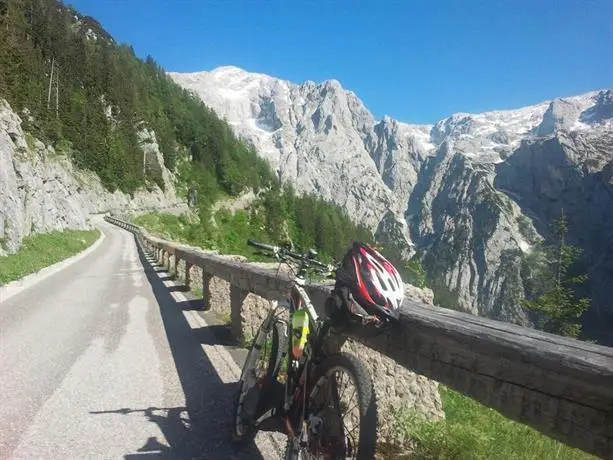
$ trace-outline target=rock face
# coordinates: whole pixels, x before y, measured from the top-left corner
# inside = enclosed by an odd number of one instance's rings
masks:
[[[316,193],[343,206],[356,221],[366,223],[384,241],[395,243],[407,255],[412,253],[412,245],[422,254],[428,273],[436,281],[437,302],[475,313],[522,324],[527,321],[517,301],[524,295],[520,273],[522,256],[545,230],[560,208],[578,210],[571,221],[570,238],[586,250],[586,268],[594,270],[590,287],[594,300],[593,312],[613,314],[613,305],[605,300],[607,283],[613,285],[613,271],[604,269],[613,257],[606,234],[611,227],[606,217],[591,215],[609,209],[612,197],[609,179],[612,172],[613,90],[601,90],[518,109],[477,114],[457,113],[432,125],[409,125],[386,117],[377,122],[353,92],[343,90],[337,81],[293,83],[231,67],[222,67],[210,72],[170,75],[179,84],[191,90],[231,124],[238,135],[250,143],[279,170],[281,177],[294,183],[297,190]]]
[[[96,175],[76,169],[68,159],[22,131],[21,120],[4,100],[0,100],[0,210],[0,255],[12,254],[20,247],[22,239],[29,234],[69,228],[77,229],[88,228],[90,214],[112,211],[116,212],[171,207],[181,204],[175,195],[172,175],[161,165],[165,186],[165,192],[155,186],[152,192],[138,191],[131,197],[120,192],[110,193],[104,188]],[[160,157],[154,137],[147,133],[149,140],[148,147],[151,151],[151,156]]]
[[[343,90],[338,81],[332,80],[318,85],[312,82],[297,85],[259,74],[251,74],[232,67],[226,67],[210,73],[182,74],[170,74],[177,83],[195,92],[222,117],[226,118],[239,137],[256,147],[259,153],[269,161],[278,172],[282,180],[292,182],[298,192],[313,192],[344,207],[355,220],[368,225],[374,232],[384,218],[397,220],[400,230],[398,246],[410,252],[410,240],[402,215],[406,205],[386,184],[377,164],[371,157],[371,149],[379,147],[380,170],[390,171],[387,177],[393,182],[393,171],[402,171],[411,166],[410,161],[394,166],[394,154],[388,159],[375,131],[375,119],[354,94]],[[415,147],[421,152],[427,151],[427,145],[421,145],[428,136],[421,128],[415,130],[415,137],[407,126],[403,124],[402,141]],[[407,180],[397,180],[397,188],[407,191]]]
[[[568,219],[569,241],[583,249],[582,269],[590,278],[582,293],[592,299],[592,307],[584,317],[584,327],[594,332],[593,336],[613,346],[613,305],[610,294],[613,283],[613,130],[592,131],[559,131],[554,135],[546,138],[527,141],[504,163],[497,165],[496,186],[517,197],[518,203],[533,217],[537,229],[544,233],[545,224],[558,217],[563,210]]]
[[[522,310],[517,307],[517,300],[524,294],[520,277],[522,246],[526,245],[519,230],[517,220],[521,213],[519,207],[504,195],[494,189],[489,178],[490,170],[455,151],[445,142],[434,157],[429,157],[423,168],[420,182],[415,188],[410,198],[407,218],[414,239],[425,254],[424,262],[431,278],[440,283],[438,303],[444,306],[525,325],[526,321]]]
[[[137,132],[138,141],[145,157],[145,170],[147,177],[154,177],[164,185],[164,189],[170,197],[175,195],[174,180],[171,172],[165,167],[163,154],[160,150],[155,133],[154,131],[144,126]]]

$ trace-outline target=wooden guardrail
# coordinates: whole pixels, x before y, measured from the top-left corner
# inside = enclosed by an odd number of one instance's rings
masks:
[[[500,412],[509,418],[528,425],[557,440],[605,459],[613,459],[613,349],[446,309],[424,305],[407,300],[398,324],[377,335],[356,333],[354,337],[367,346],[393,359],[402,366],[446,385]],[[247,263],[200,251],[150,236],[137,226],[107,215],[106,220],[134,233],[145,248],[158,256],[171,255],[187,264],[202,267],[204,300],[207,304],[207,288],[213,276],[226,280],[231,286],[232,328],[238,320],[243,299],[249,292],[268,299],[279,299],[287,296],[290,279],[271,270],[256,267]],[[307,287],[316,307],[321,308],[332,287],[314,284]]]

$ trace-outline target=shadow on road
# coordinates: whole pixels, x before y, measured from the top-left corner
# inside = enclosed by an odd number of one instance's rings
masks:
[[[176,286],[171,286],[167,287],[168,291],[171,292],[187,292],[190,290],[189,287],[188,287],[184,285],[174,285]]]
[[[161,408],[121,408],[108,412],[123,414],[142,412],[150,421],[157,424],[164,435],[169,446],[162,445],[156,438],[147,439],[138,452],[124,456],[126,460],[141,458],[167,458],[219,460],[234,459],[264,459],[255,446],[239,450],[231,443],[231,415],[237,383],[224,383],[203,350],[200,341],[211,342],[211,335],[204,337],[201,330],[195,334],[184,315],[185,302],[177,302],[163,283],[164,277],[158,276],[159,268],[153,266],[138,244],[137,245],[140,259],[159,306],[165,331],[185,397],[185,407]]]
[[[184,311],[201,311],[203,306],[203,300],[201,299],[190,299],[192,300],[188,300],[180,302],[176,302],[176,307]]]
[[[210,325],[196,329],[193,329],[194,337],[202,344],[232,346],[236,346],[236,340],[232,336],[230,327],[226,325]]]
[[[193,457],[189,451],[189,446],[187,442],[180,442],[181,438],[186,441],[189,434],[189,429],[184,416],[183,416],[188,409],[184,407],[176,408],[164,408],[151,407],[144,409],[136,409],[124,408],[115,410],[101,411],[92,411],[91,414],[119,414],[126,415],[136,413],[142,413],[150,421],[157,424],[170,446],[170,447],[159,442],[156,437],[150,437],[136,453],[123,456],[127,460],[131,460],[139,458],[173,459],[180,458],[210,458],[205,455],[200,457]]]

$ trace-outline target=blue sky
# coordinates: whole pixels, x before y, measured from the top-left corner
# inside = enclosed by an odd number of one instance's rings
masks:
[[[299,83],[306,80],[320,81],[334,77],[346,88],[355,92],[377,118],[387,115],[410,123],[430,123],[456,112],[472,112],[521,107],[559,96],[567,96],[613,86],[613,0],[362,0],[325,0],[73,0],[67,2],[83,13],[95,17],[118,41],[131,44],[140,57],[150,54],[167,70],[183,72],[209,70],[222,65],[232,65]]]

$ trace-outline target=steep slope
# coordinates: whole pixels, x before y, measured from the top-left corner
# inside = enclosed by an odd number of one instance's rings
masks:
[[[434,285],[437,304],[520,324],[526,324],[525,314],[518,306],[518,300],[523,294],[520,275],[523,240],[519,231],[517,219],[521,214],[518,206],[494,189],[490,180],[491,168],[474,162],[465,156],[454,151],[450,142],[444,141],[436,155],[427,159],[420,174],[419,181],[410,197],[407,218],[414,239],[420,252],[425,254],[424,264]]]
[[[301,191],[314,192],[343,206],[355,220],[365,222],[384,240],[393,241],[408,231],[435,285],[439,303],[496,318],[522,323],[528,321],[517,300],[524,295],[521,274],[523,254],[540,238],[530,221],[534,218],[540,235],[546,235],[548,224],[565,202],[558,203],[547,212],[532,210],[533,191],[526,184],[543,177],[538,167],[556,176],[546,155],[538,158],[539,167],[519,160],[528,144],[536,148],[569,135],[593,139],[603,160],[594,166],[590,156],[583,155],[569,166],[574,172],[589,168],[602,176],[613,156],[608,138],[613,128],[610,90],[596,91],[577,96],[547,101],[525,108],[476,114],[459,113],[431,125],[408,125],[387,117],[376,121],[353,92],[344,90],[337,81],[296,84],[265,75],[249,73],[236,67],[222,67],[212,71],[187,74],[169,73],[172,79],[198,96],[231,124],[236,134],[256,147],[261,155],[272,163],[282,178],[291,182]],[[613,312],[594,291],[594,311]],[[613,282],[609,273],[603,281],[591,283],[590,288],[603,293],[604,284]],[[576,236],[572,225],[570,239],[583,247],[587,243]],[[585,190],[573,189],[571,196],[586,196]],[[591,148],[584,144],[577,146],[578,151]],[[586,254],[586,267],[593,261]]]
[[[23,120],[24,129],[46,143],[63,148],[77,166],[95,172],[110,191],[117,189],[128,193],[157,184],[164,185],[160,170],[146,168],[147,159],[143,157],[142,141],[153,134],[160,148],[165,165],[172,171],[180,158],[188,158],[208,172],[207,180],[223,192],[235,195],[247,187],[256,187],[273,179],[273,174],[262,160],[244,144],[236,140],[228,126],[198,100],[174,83],[151,57],[139,60],[130,46],[117,44],[96,21],[55,0],[11,0],[5,14],[0,15],[0,91]]]
[[[96,21],[55,0],[11,0],[0,15],[0,179],[0,251],[0,255],[17,250],[23,237],[30,233],[70,227],[83,228],[91,212],[110,210],[163,207],[176,202],[175,182],[178,177],[182,179],[180,195],[187,186],[200,190],[198,207],[205,211],[219,194],[237,195],[247,188],[256,189],[270,183],[275,177],[268,165],[233,135],[231,129],[200,101],[175,84],[152,58],[139,60],[130,46],[118,44]]]
[[[569,219],[569,240],[585,250],[580,265],[591,277],[586,291],[593,300],[592,308],[584,319],[592,334],[600,339],[609,334],[613,310],[606,294],[613,278],[606,262],[611,256],[609,237],[611,224],[605,216],[613,202],[611,185],[606,180],[609,164],[613,159],[613,111],[611,107],[612,90],[602,90],[518,110],[474,115],[457,115],[436,124],[432,133],[434,142],[443,141],[435,157],[430,158],[422,170],[418,187],[411,197],[407,217],[413,238],[417,245],[427,249],[426,264],[431,275],[444,281],[445,287],[460,299],[460,307],[505,320],[525,321],[523,314],[516,306],[523,293],[521,273],[523,255],[538,238],[538,234],[546,236],[551,222],[564,210]],[[597,333],[592,324],[598,324],[606,334]]]
[[[90,212],[162,206],[180,196],[190,195],[190,216],[164,217],[166,225],[176,221],[184,236],[205,246],[232,251],[243,250],[245,239],[259,237],[270,240],[286,237],[302,247],[316,247],[324,257],[338,256],[353,239],[372,240],[372,231],[350,220],[342,209],[309,194],[298,198],[290,186],[281,187],[270,165],[249,146],[234,135],[230,126],[195,97],[175,83],[151,57],[139,60],[129,45],[118,45],[98,22],[55,0],[10,0],[8,8],[0,8],[0,92],[9,104],[0,101],[0,208],[6,210],[0,216],[0,255],[17,250],[23,237],[31,233],[66,227],[79,228],[86,225]],[[257,198],[248,211],[226,212],[212,209],[216,199],[241,196],[245,192],[252,192]]]
[[[613,159],[609,138],[613,125],[608,101],[612,91],[598,91],[515,110],[475,114],[458,114],[434,124],[431,134],[433,143],[438,146],[436,155],[428,158],[420,173],[418,184],[410,198],[406,217],[416,246],[426,252],[425,264],[431,277],[438,283],[438,301],[450,306],[513,322],[524,323],[528,320],[518,304],[524,293],[521,275],[523,256],[539,238],[537,234],[548,235],[548,226],[562,211],[573,214],[570,204],[552,195],[544,199],[551,187],[548,182],[559,182],[561,177],[557,163],[568,163],[566,174],[577,173],[587,167],[595,171],[602,171],[606,162]],[[592,250],[586,253],[583,262],[592,277],[590,296],[594,298],[593,312],[610,315],[612,310],[601,296],[606,292],[601,273],[591,269],[597,251],[607,247],[599,237]],[[592,233],[602,228],[601,220],[571,219],[570,236],[572,242],[587,250],[587,241],[578,236],[588,227]],[[569,135],[582,139],[587,136],[600,147],[584,143],[573,150],[563,149]],[[575,200],[582,201],[591,195],[586,188],[575,187],[565,192]],[[527,162],[525,150],[544,149],[549,153]],[[541,209],[533,204],[534,200],[544,200]],[[600,325],[609,321],[600,316]]]
[[[535,225],[543,234],[546,230],[545,225],[557,217],[563,210],[568,219],[570,241],[584,250],[580,265],[581,271],[588,274],[589,281],[581,293],[592,299],[592,307],[584,317],[585,327],[592,332],[593,336],[613,345],[613,306],[610,295],[613,284],[613,130],[593,130],[579,131],[559,131],[554,135],[525,142],[505,163],[497,164],[495,185],[515,197],[526,214],[534,218]]]

